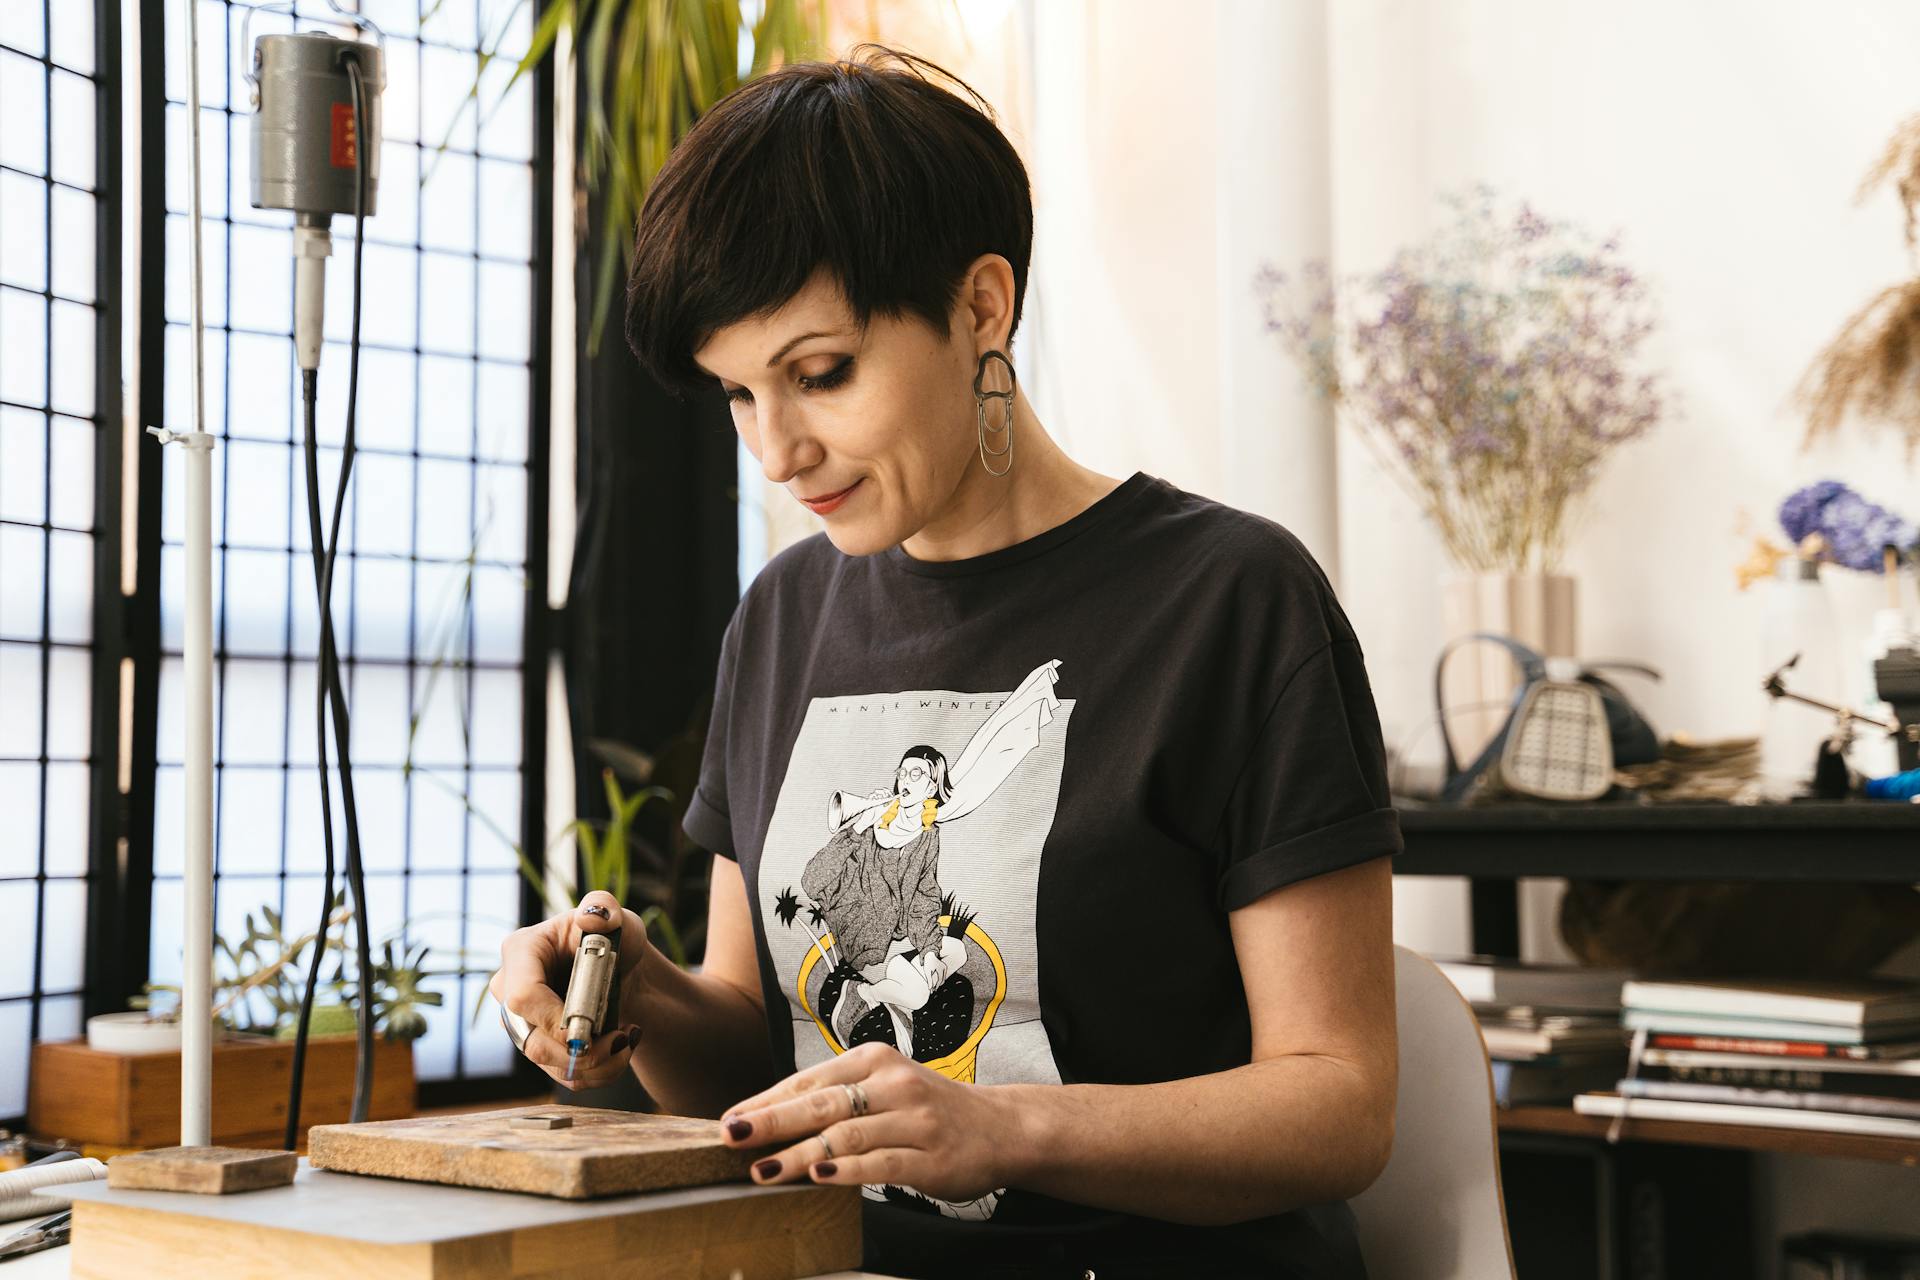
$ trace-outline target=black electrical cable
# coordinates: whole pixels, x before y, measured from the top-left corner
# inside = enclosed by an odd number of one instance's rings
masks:
[[[297,1025],[286,1136],[288,1149],[297,1144],[306,1041],[331,909],[335,869],[331,803],[327,774],[326,724],[331,710],[339,769],[346,834],[346,876],[354,901],[358,977],[356,1074],[350,1116],[355,1123],[367,1119],[372,1081],[372,962],[364,873],[351,769],[350,722],[329,605],[341,524],[354,459],[362,302],[362,272],[368,163],[364,149],[356,144],[354,257],[346,424],[333,510],[324,541],[321,526],[316,418],[317,371],[303,371],[304,449],[307,471],[309,534],[316,578],[318,629],[316,721],[321,789],[325,877],[319,929]],[[352,87],[356,139],[365,139],[366,94],[357,57],[343,59]]]

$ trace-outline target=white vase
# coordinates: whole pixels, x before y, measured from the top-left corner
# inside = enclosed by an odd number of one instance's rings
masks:
[[[1536,573],[1454,572],[1442,582],[1443,646],[1456,638],[1476,632],[1491,632],[1511,637],[1545,656],[1576,656],[1576,592],[1574,579],[1568,575]],[[1520,677],[1512,657],[1500,646],[1481,643],[1464,646],[1448,660],[1442,683],[1447,729],[1452,736],[1456,758],[1463,768],[1477,756],[1503,724]]]

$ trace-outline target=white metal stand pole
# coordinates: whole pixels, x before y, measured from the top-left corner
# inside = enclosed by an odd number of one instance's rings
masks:
[[[211,1144],[212,940],[212,768],[211,451],[215,440],[205,431],[204,340],[198,3],[184,0],[187,11],[188,49],[188,107],[191,140],[190,253],[192,342],[191,380],[195,430],[189,433],[158,432],[163,442],[176,439],[186,447],[184,579],[186,591],[184,620],[185,766],[185,845],[182,998],[181,1143],[191,1147]]]

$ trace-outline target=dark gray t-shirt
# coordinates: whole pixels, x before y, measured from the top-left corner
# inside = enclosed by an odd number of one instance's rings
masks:
[[[1251,1060],[1251,1028],[1227,914],[1284,885],[1400,850],[1379,727],[1358,644],[1327,580],[1299,542],[1276,524],[1138,473],[1066,523],[1015,545],[957,562],[917,562],[901,548],[849,558],[819,534],[781,553],[748,588],[725,635],[700,783],[684,822],[692,840],[738,861],[752,907],[774,1063],[786,1072],[877,1039],[954,1078],[979,1083],[1150,1083],[1227,1070]],[[867,1187],[867,1266],[900,1275],[994,1274],[1160,1274],[1179,1260],[1206,1259],[1209,1275],[1360,1275],[1349,1212],[1340,1204],[1226,1227],[1188,1228],[1071,1204],[1014,1188],[951,1204],[899,1187]]]

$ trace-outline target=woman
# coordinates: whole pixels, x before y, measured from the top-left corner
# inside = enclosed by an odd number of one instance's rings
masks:
[[[700,973],[679,971],[645,940],[638,919],[605,894],[507,939],[493,993],[536,1027],[523,1051],[558,1079],[566,1072],[557,990],[582,933],[622,926],[622,1022],[582,1059],[575,1084],[600,1084],[632,1070],[666,1112],[722,1117],[730,1144],[760,1153],[754,1180],[862,1186],[868,1267],[898,1275],[1364,1275],[1345,1202],[1378,1176],[1391,1145],[1396,1070],[1388,865],[1401,845],[1360,647],[1323,574],[1282,528],[1140,473],[1118,480],[1074,463],[1039,423],[1006,353],[1020,319],[1033,225],[1027,175],[984,107],[937,83],[938,69],[903,54],[861,51],[852,62],[795,65],[753,81],[714,107],[675,149],[643,208],[628,295],[627,336],[640,361],[669,384],[725,392],[738,433],[767,476],[823,518],[825,530],[778,556],[748,588],[724,637],[702,777],[684,820],[689,836],[715,852],[707,951]],[[965,810],[938,798],[930,744],[959,743],[952,785],[978,776]],[[818,831],[820,795],[835,795],[828,845],[877,810],[826,865]],[[892,771],[896,786],[870,807],[839,784]]]

